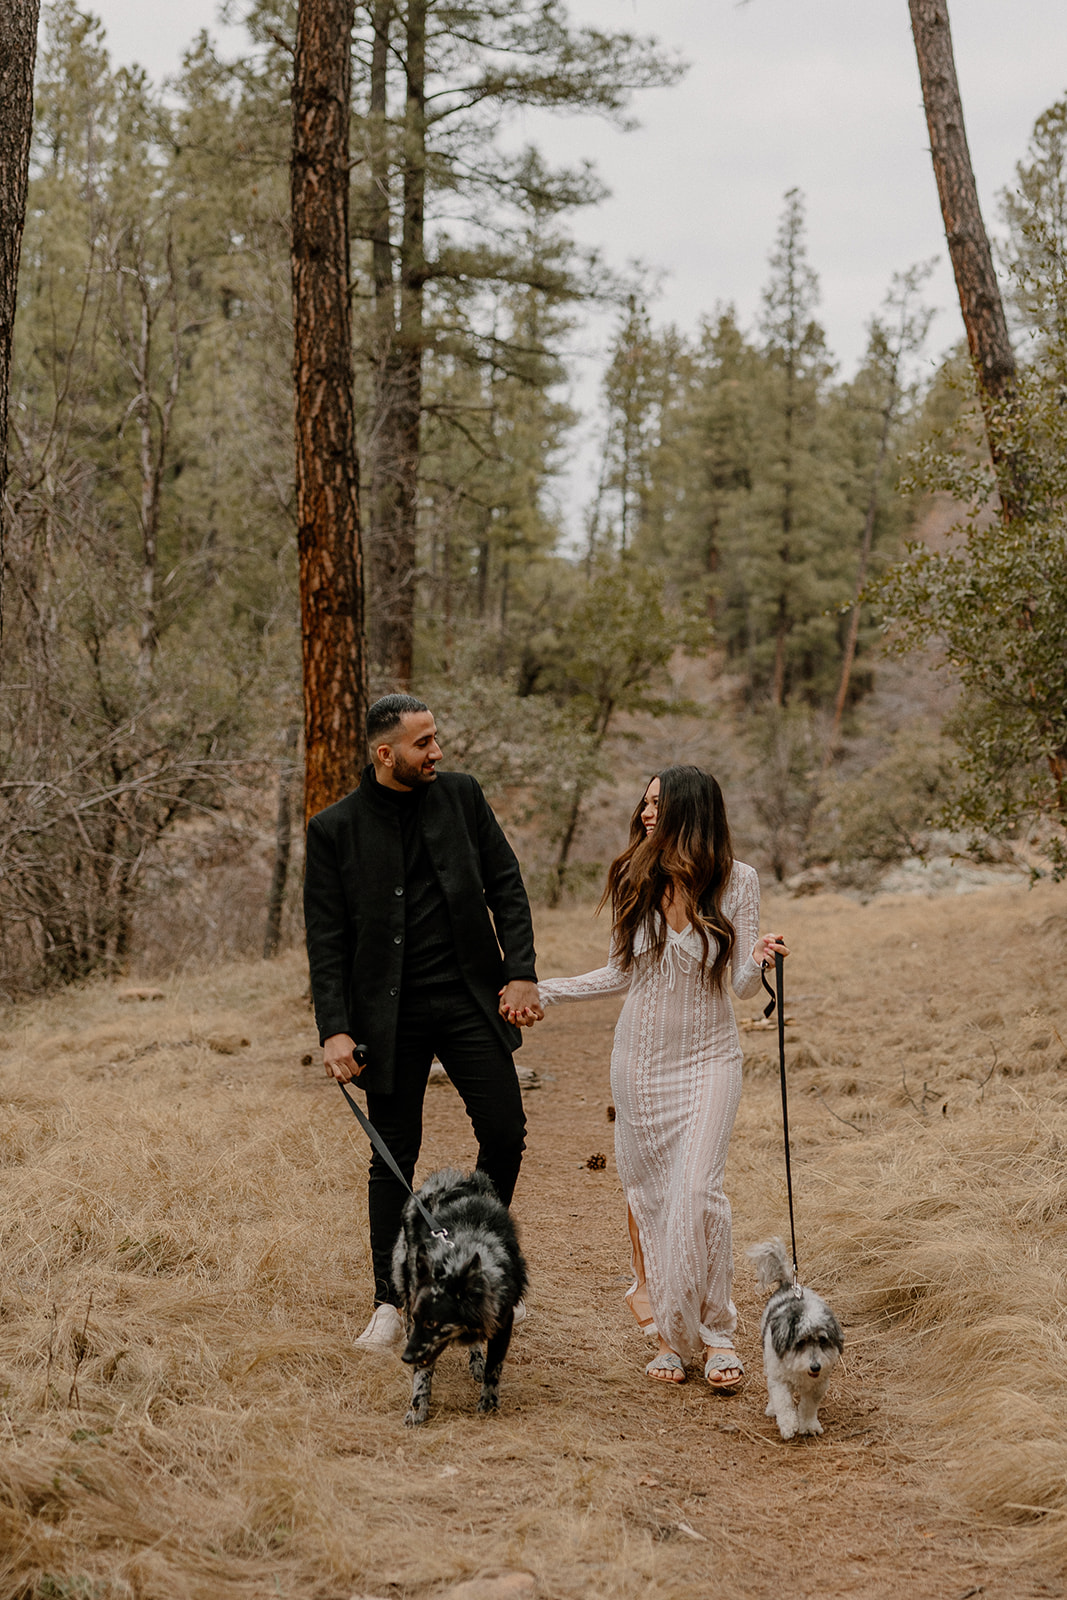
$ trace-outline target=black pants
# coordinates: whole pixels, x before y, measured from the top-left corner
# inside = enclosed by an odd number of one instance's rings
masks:
[[[467,990],[453,984],[402,993],[396,1045],[394,1089],[391,1094],[367,1094],[367,1112],[410,1184],[421,1145],[424,1098],[432,1059],[436,1054],[462,1098],[478,1142],[477,1167],[491,1178],[504,1205],[511,1203],[525,1145],[525,1116],[513,1058]],[[392,1253],[400,1227],[406,1193],[375,1150],[371,1153],[368,1193],[375,1304],[398,1301],[392,1281]]]

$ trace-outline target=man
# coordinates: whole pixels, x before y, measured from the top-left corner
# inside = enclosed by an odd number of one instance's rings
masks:
[[[306,848],[305,917],[312,992],[327,1076],[365,1088],[368,1114],[408,1180],[412,1180],[421,1142],[423,1102],[432,1058],[436,1053],[462,1097],[478,1141],[478,1167],[489,1175],[505,1205],[512,1199],[525,1143],[525,1118],[513,1058],[522,1034],[509,1018],[540,1018],[530,909],[517,860],[476,781],[467,774],[436,772],[442,753],[433,716],[423,701],[395,693],[378,700],[366,715],[371,759],[357,791],[310,819]],[[375,1150],[371,1154],[368,1190],[375,1310],[357,1346],[389,1351],[404,1337],[391,1276],[391,1258],[407,1194]]]

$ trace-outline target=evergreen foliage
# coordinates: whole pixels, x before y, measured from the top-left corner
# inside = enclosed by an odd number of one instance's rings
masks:
[[[179,110],[172,110],[139,72],[110,69],[100,26],[66,0],[52,8],[40,65],[34,154],[14,363],[10,655],[19,665],[17,685],[9,673],[0,738],[0,796],[5,862],[0,888],[6,939],[27,938],[44,977],[69,978],[125,962],[136,893],[174,826],[223,807],[235,774],[296,688],[293,563],[286,472],[278,495],[276,422],[287,397],[285,340],[271,341],[251,229],[243,231],[238,187],[214,151],[210,184],[192,139],[207,119],[218,142],[233,141],[234,106],[214,87],[206,46],[193,52]]]
[[[1067,417],[1062,401],[1067,381],[1067,208],[1064,203],[1067,156],[1067,102],[1059,102],[1037,120],[1027,159],[1018,168],[1018,187],[1005,201],[1017,323],[1026,337],[1016,390],[997,412],[1007,451],[1021,465],[1025,494],[1008,525],[991,514],[997,488],[983,455],[976,452],[974,406],[915,459],[916,479],[924,486],[945,490],[972,509],[947,550],[910,545],[906,561],[890,573],[879,595],[900,650],[935,638],[965,694],[954,728],[962,749],[963,782],[947,817],[976,833],[1015,836],[1037,821],[1060,876],[1067,873]]]
[[[900,648],[937,636],[967,695],[959,726],[966,780],[952,790],[953,816],[982,831],[1011,831],[1037,813],[1060,828],[1067,792],[1067,564],[1063,536],[1067,367],[1067,108],[1041,117],[1007,211],[1026,366],[1005,423],[1029,466],[1027,511],[1006,534],[988,515],[994,487],[975,428],[965,365],[956,353],[922,391],[912,367],[926,330],[919,269],[895,279],[854,376],[840,378],[818,321],[819,283],[807,253],[803,197],[787,193],[755,325],[722,304],[693,332],[658,325],[648,282],[617,279],[572,240],[571,219],[604,193],[589,168],[555,169],[510,136],[517,108],[592,109],[626,126],[634,90],[673,81],[679,66],[648,40],[576,27],[556,0],[425,2],[425,63],[413,65],[409,10],[373,0],[357,9],[352,195],[354,340],[367,522],[392,514],[384,438],[403,355],[417,349],[413,586],[415,674],[450,732],[450,752],[537,831],[541,888],[555,898],[582,876],[576,847],[588,803],[634,729],[670,712],[701,714],[671,687],[679,651],[707,656],[753,766],[751,835],[779,878],[830,840],[839,851],[894,851],[945,782],[937,756],[890,750],[884,777],[915,791],[912,811],[881,815],[878,778],[827,778],[871,685],[877,620],[894,622]],[[288,102],[294,5],[258,0],[244,8],[254,48],[238,63],[223,63],[202,35],[165,91],[109,62],[101,27],[69,0],[48,10],[12,374],[8,673],[0,710],[0,895],[9,967],[48,982],[125,964],[139,893],[236,812],[236,787],[265,840],[286,811],[301,668],[294,539],[288,230]],[[573,337],[590,298],[616,307],[599,409],[600,462],[589,506],[561,508],[559,486],[580,422],[568,393]],[[917,546],[868,600],[931,487],[975,509],[947,550]],[[275,882],[268,945],[277,944],[285,871]],[[912,477],[899,493],[898,456],[908,449]],[[423,223],[410,213],[416,177]]]
[[[603,467],[587,540],[590,554],[608,548],[663,567],[686,598],[705,606],[730,665],[743,677],[751,706],[832,703],[847,635],[842,614],[851,608],[868,504],[875,493],[874,551],[894,550],[908,509],[892,496],[896,451],[915,396],[898,367],[926,333],[910,324],[902,356],[884,322],[875,321],[864,362],[852,382],[837,384],[822,329],[814,319],[819,287],[806,255],[802,198],[794,191],[787,194],[758,330],[747,336],[728,306],[690,342],[673,329],[655,335],[645,309],[633,299],[617,330],[605,381]],[[861,671],[851,683],[854,700],[871,682]],[[869,622],[860,635],[861,650],[873,636]]]

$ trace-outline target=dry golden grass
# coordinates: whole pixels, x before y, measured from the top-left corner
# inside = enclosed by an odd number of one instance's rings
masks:
[[[529,1099],[530,1143],[517,1203],[534,1282],[531,1319],[514,1343],[498,1419],[478,1419],[459,1357],[442,1361],[431,1422],[414,1436],[402,1426],[407,1373],[350,1352],[369,1309],[361,1133],[319,1068],[297,957],[167,981],[164,1001],[120,1004],[117,988],[91,987],[7,1015],[0,1047],[0,1187],[4,1265],[0,1304],[0,1596],[113,1598],[424,1596],[476,1574],[525,1569],[545,1597],[757,1596],[775,1594],[785,1573],[796,1595],[1050,1595],[1067,1560],[1067,1399],[1063,1386],[1067,1152],[1067,894],[1043,885],[936,900],[780,902],[765,918],[789,932],[790,1057],[801,1268],[848,1322],[848,1358],[824,1410],[825,1438],[786,1447],[764,1415],[756,1336],[760,1308],[741,1246],[787,1227],[771,1034],[745,1031],[747,1084],[731,1158],[742,1348],[753,1380],[741,1400],[722,1403],[695,1380],[670,1393],[642,1378],[646,1349],[621,1306],[628,1257],[605,1106],[613,1001],[559,1011],[531,1036],[519,1060],[542,1077]],[[544,971],[570,971],[599,959],[605,929],[575,909],[540,919]],[[472,1157],[471,1136],[454,1093],[430,1089],[423,1168]]]

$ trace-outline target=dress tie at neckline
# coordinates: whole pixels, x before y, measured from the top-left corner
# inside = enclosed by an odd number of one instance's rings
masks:
[[[667,984],[668,990],[674,990],[679,972],[686,978],[692,973],[695,954],[684,944],[686,934],[690,931],[688,927],[680,933],[668,927],[668,935],[659,964],[659,969]]]

